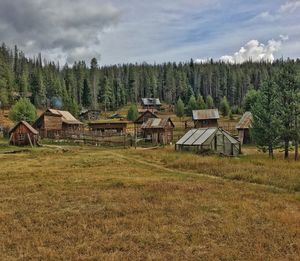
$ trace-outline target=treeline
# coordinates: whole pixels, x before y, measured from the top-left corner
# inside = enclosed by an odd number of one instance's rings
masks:
[[[72,66],[65,65],[61,67],[58,63],[42,60],[41,54],[34,58],[28,58],[16,47],[12,50],[3,44],[0,48],[0,99],[2,106],[11,106],[20,97],[29,97],[32,103],[37,107],[43,108],[48,106],[59,107],[69,110],[76,114],[82,108],[98,108],[104,110],[114,110],[130,102],[139,102],[142,97],[158,97],[164,102],[174,105],[180,96],[185,105],[189,103],[191,96],[198,100],[201,95],[207,103],[207,96],[211,97],[218,108],[221,101],[226,96],[231,107],[241,108],[246,94],[249,89],[258,90],[264,81],[269,79],[278,72],[282,63],[292,63],[296,69],[300,70],[300,61],[289,60],[284,62],[279,60],[272,64],[263,62],[259,63],[250,62],[233,65],[214,61],[204,64],[197,64],[192,60],[186,63],[142,64],[129,64],[110,66],[100,66],[94,57],[88,66],[84,61],[75,62]]]

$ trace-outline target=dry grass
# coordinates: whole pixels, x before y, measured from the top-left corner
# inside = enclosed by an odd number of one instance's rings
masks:
[[[64,147],[64,150],[56,149],[37,149],[30,152],[13,155],[0,155],[0,246],[1,260],[145,260],[205,260],[210,259],[233,260],[298,260],[300,252],[300,199],[298,194],[244,183],[238,183],[223,179],[215,179],[198,175],[194,169],[204,165],[209,172],[209,164],[213,162],[217,165],[210,167],[216,169],[229,168],[230,165],[237,167],[233,159],[220,159],[182,154],[185,164],[194,164],[189,167],[180,162],[179,154],[171,151],[127,150],[107,150],[92,148]],[[254,166],[262,172],[267,170],[263,163],[270,165],[264,158],[250,156],[236,161]],[[192,173],[182,172],[177,168],[187,170]]]

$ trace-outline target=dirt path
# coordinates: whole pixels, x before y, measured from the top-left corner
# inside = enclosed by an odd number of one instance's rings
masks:
[[[143,160],[132,157],[125,156],[119,153],[115,152],[110,152],[111,155],[122,159],[130,162],[134,162],[156,169],[176,174],[182,174],[192,176],[203,177],[216,180],[220,180],[237,184],[241,184],[258,187],[266,189],[274,189],[278,191],[279,192],[285,192],[291,194],[296,194],[296,195],[300,194],[299,192],[292,192],[284,188],[278,187],[273,185],[254,183],[256,182],[251,182],[240,180],[228,179],[230,178],[216,176],[200,173],[185,171],[173,169],[157,164]]]

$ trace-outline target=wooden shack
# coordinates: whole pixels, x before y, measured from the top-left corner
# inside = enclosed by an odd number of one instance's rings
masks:
[[[238,131],[239,139],[242,145],[243,144],[250,144],[251,142],[250,130],[253,119],[252,113],[248,111],[246,112],[245,112],[239,122],[236,126],[236,128]]]
[[[127,126],[128,122],[124,121],[120,121],[116,122],[92,122],[88,123],[88,124],[90,131],[101,132],[104,134],[105,133],[114,133],[125,134],[127,130]]]
[[[52,109],[47,109],[36,121],[33,125],[33,127],[37,129],[39,133],[42,138],[54,138],[59,137],[62,133],[71,132],[79,132],[83,131],[84,127],[83,128],[83,123],[76,119],[70,112]]]
[[[162,104],[161,103],[159,99],[160,98],[142,98],[141,104],[144,110],[145,109],[154,109],[158,110],[160,109]]]
[[[99,110],[85,110],[81,111],[81,112],[79,116],[80,120],[85,121],[95,121],[100,119],[100,115],[101,111]]]
[[[203,110],[193,110],[192,112],[193,116],[194,126],[196,128],[203,128],[214,127],[218,127],[218,119],[220,118],[218,109],[207,109]]]
[[[9,138],[10,136],[9,142],[11,145],[22,146],[30,145],[33,146],[37,145],[38,141],[39,135],[38,131],[33,128],[28,122],[24,121],[21,121],[15,125],[9,132]]]
[[[142,124],[148,121],[148,119],[153,118],[159,118],[150,110],[145,110],[134,122],[135,132],[137,135],[141,133],[141,128]]]
[[[173,133],[174,125],[170,118],[165,119],[157,118],[149,118],[147,121],[142,124],[141,128],[143,136],[144,139],[153,143],[154,144],[161,144],[163,145],[171,143],[173,140]]]

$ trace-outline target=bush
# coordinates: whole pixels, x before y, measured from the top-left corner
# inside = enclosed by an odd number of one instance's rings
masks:
[[[21,120],[26,121],[30,123],[33,123],[35,120],[37,116],[36,112],[36,108],[34,106],[27,98],[22,98],[11,108],[10,112],[9,117],[12,121],[16,122],[23,121]]]

